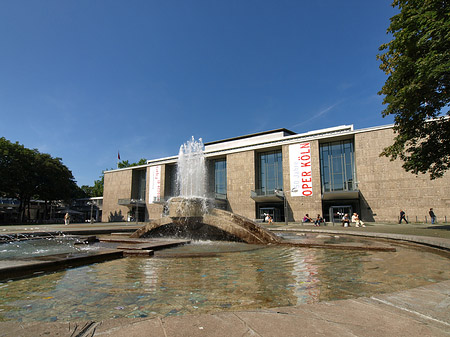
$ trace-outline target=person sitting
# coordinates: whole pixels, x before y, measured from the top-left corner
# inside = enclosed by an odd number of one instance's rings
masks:
[[[342,218],[342,223],[343,227],[350,227],[350,220],[348,215],[346,212]]]
[[[264,222],[268,221],[268,214],[267,213],[263,213],[263,218],[262,222]]]
[[[315,221],[314,222],[314,226],[320,226],[320,223],[324,222],[323,216],[322,218],[320,214],[317,214],[317,217]]]
[[[353,212],[352,218],[352,222],[356,223],[355,224],[355,227],[366,227],[362,221],[361,219],[360,221],[359,215],[355,212],[354,214]]]
[[[309,222],[313,222],[312,218],[310,218],[308,214],[305,214],[304,219],[303,217],[303,222],[305,223]]]

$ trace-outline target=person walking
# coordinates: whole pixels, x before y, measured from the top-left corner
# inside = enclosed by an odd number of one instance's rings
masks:
[[[399,224],[401,224],[402,220],[406,220],[405,221],[408,225],[408,221],[407,221],[405,212],[402,210],[400,210],[400,217]]]
[[[431,220],[431,224],[435,224],[436,222],[436,216],[433,210],[433,208],[430,208],[429,213]]]

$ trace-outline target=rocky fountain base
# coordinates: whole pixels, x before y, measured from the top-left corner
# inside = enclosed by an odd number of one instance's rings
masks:
[[[239,241],[254,244],[259,244],[280,243],[280,238],[256,223],[242,216],[229,212],[210,207],[208,207],[208,200],[201,198],[192,198],[176,197],[169,200],[169,216],[159,219],[151,221],[131,235],[132,238],[148,237],[169,236],[185,237],[193,239],[216,240]]]

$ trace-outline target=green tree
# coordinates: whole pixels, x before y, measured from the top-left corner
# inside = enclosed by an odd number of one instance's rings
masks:
[[[61,158],[53,158],[47,154],[42,154],[36,149],[31,150],[26,148],[17,142],[12,143],[3,137],[0,140],[0,178],[0,195],[20,199],[20,211],[22,221],[24,206],[28,205],[31,199],[41,199],[45,201],[63,200],[66,201],[82,196],[82,192],[77,186],[71,171],[62,163]]]
[[[128,160],[124,160],[118,163],[118,168],[124,168],[131,167],[135,166],[144,165],[147,163],[147,160],[143,158],[141,158],[138,162],[134,163],[129,163],[129,161]]]
[[[396,0],[391,4],[400,10],[399,14],[392,17],[387,32],[393,34],[393,39],[388,43],[381,45],[379,49],[386,52],[377,56],[381,63],[380,68],[389,76],[379,94],[385,95],[383,103],[388,105],[382,112],[383,116],[394,115],[394,130],[396,134],[393,144],[385,149],[381,154],[393,160],[399,158],[403,160],[403,168],[414,173],[429,173],[431,180],[440,177],[449,169],[450,161],[450,92],[449,88],[450,76],[450,0]]]

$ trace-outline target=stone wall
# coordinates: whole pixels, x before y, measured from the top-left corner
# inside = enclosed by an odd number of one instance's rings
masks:
[[[126,170],[122,170],[105,172],[104,177],[103,207],[102,212],[102,222],[117,221],[126,221],[127,217],[128,207],[118,205],[118,199],[131,199],[132,177],[132,172],[131,168]]]
[[[311,141],[311,164],[312,174],[313,194],[310,196],[292,197],[290,193],[290,174],[289,151],[289,145],[284,145],[282,150],[283,154],[283,188],[286,193],[288,207],[288,215],[289,213],[288,221],[292,221],[301,222],[305,214],[309,214],[314,220],[317,214],[322,214],[321,191],[320,169],[319,152],[319,142],[317,141]]]
[[[247,151],[227,155],[227,196],[229,203],[230,211],[246,217],[252,219],[256,217],[255,201],[251,197],[251,191],[255,189],[255,155],[254,151]]]
[[[397,222],[401,208],[405,211],[410,221],[415,222],[417,216],[417,221],[424,222],[426,215],[430,223],[428,212],[430,207],[433,207],[439,222],[443,222],[443,216],[450,217],[450,171],[442,178],[431,181],[428,174],[421,174],[417,176],[409,172],[404,171],[401,160],[390,161],[387,157],[378,157],[382,150],[393,142],[394,134],[391,128],[361,133],[356,133],[355,138],[355,155],[357,178],[361,195],[361,213],[363,219],[371,219],[382,222]]]

